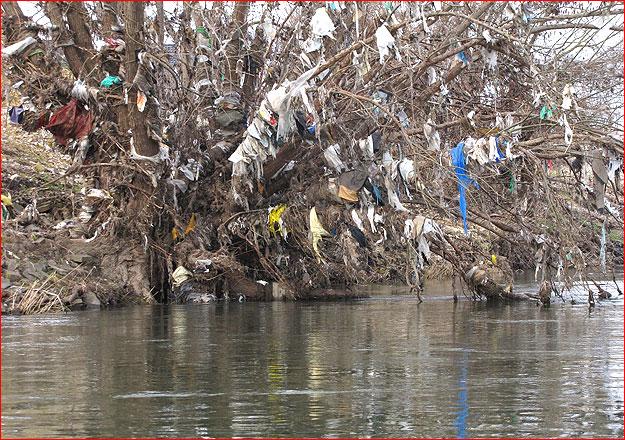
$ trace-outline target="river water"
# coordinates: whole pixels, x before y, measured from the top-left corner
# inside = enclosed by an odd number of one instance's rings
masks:
[[[623,299],[604,301],[590,312],[587,305],[557,304],[545,309],[532,304],[495,305],[462,301],[454,304],[448,297],[433,297],[420,304],[412,297],[385,294],[361,301],[308,303],[226,303],[186,306],[138,306],[106,311],[89,311],[52,316],[2,317],[2,434],[7,437],[70,436],[128,437],[133,436],[437,436],[450,437],[505,436],[623,436]]]

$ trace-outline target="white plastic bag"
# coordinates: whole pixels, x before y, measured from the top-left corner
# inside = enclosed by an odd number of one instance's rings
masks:
[[[22,40],[7,47],[2,48],[2,57],[7,57],[21,53],[23,51],[32,44],[38,41],[34,38],[30,36]]]
[[[380,64],[384,64],[384,58],[390,54],[390,50],[391,48],[395,49],[396,58],[401,61],[401,56],[395,45],[395,38],[391,35],[386,26],[384,24],[377,29],[375,34],[376,38],[376,43],[378,48],[380,59],[379,58]]]
[[[317,9],[311,20],[310,24],[312,29],[313,34],[320,37],[327,36],[334,39],[332,33],[335,29],[334,24],[330,18],[327,13],[326,8],[322,7]]]

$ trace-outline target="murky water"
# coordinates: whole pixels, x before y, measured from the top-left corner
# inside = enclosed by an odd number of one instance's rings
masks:
[[[360,301],[340,303],[242,303],[183,306],[133,307],[115,310],[75,313],[59,316],[2,318],[2,435],[7,436],[387,436],[468,436],[623,436],[623,298],[604,302],[590,313],[586,305],[559,304],[546,309],[530,304],[495,305],[434,299],[418,304],[414,298],[388,295]]]

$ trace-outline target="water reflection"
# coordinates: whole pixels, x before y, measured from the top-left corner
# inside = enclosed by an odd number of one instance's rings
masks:
[[[467,302],[433,301],[420,304],[413,298],[385,297],[348,303],[221,304],[202,306],[136,307],[104,312],[90,312],[51,317],[4,317],[2,333],[2,430],[4,436],[375,436],[623,436],[623,301],[607,303],[589,315],[585,306],[560,305],[546,309],[527,304],[497,306]]]

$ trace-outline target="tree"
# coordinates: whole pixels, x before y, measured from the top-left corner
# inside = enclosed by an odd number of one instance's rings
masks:
[[[57,107],[69,101],[74,80],[85,80],[98,94],[89,98],[97,122],[89,136],[90,152],[74,171],[95,177],[97,186],[109,192],[116,202],[91,220],[92,232],[106,224],[97,241],[101,271],[113,287],[129,286],[145,298],[185,300],[190,289],[264,299],[271,293],[255,280],[279,281],[291,296],[306,295],[312,288],[372,281],[402,280],[418,289],[425,265],[438,258],[463,275],[480,260],[506,256],[513,268],[542,268],[543,278],[572,282],[575,272],[596,261],[605,249],[595,227],[622,229],[620,210],[610,207],[597,211],[598,190],[591,192],[580,170],[622,163],[622,8],[616,4],[455,3],[313,4],[183,3],[182,10],[140,3],[46,3],[44,10],[54,29],[38,31],[38,42],[48,56],[66,61],[73,78],[54,94],[25,74],[26,92],[40,97],[39,108],[52,101]],[[324,240],[318,256],[309,237],[309,211],[313,206],[333,236]],[[267,229],[268,210],[287,204],[281,218],[289,233],[288,240]],[[450,162],[449,151],[462,142],[470,187],[458,183],[460,168]],[[602,183],[611,204],[623,204],[618,171]],[[17,16],[20,30],[33,25],[14,2],[2,2],[4,16]],[[29,60],[24,51],[9,58],[13,72],[23,71]],[[97,86],[106,73],[122,77],[123,85],[109,89]],[[420,237],[423,219],[435,220],[441,231]],[[5,26],[5,46],[21,39],[16,27]],[[192,274],[181,290],[175,272],[179,267]],[[462,217],[469,221],[471,236],[462,233]],[[328,162],[334,144],[341,147],[335,161]],[[41,74],[53,78],[56,74],[52,67]],[[592,159],[596,147],[606,156]],[[458,205],[466,199],[466,215]]]

